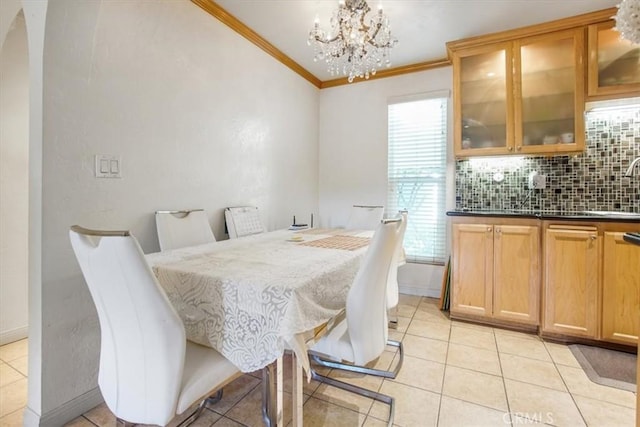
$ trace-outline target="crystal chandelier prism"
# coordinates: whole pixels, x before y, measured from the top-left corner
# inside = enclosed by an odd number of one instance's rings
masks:
[[[309,34],[308,44],[314,46],[314,61],[326,61],[330,75],[347,75],[350,83],[357,77],[368,79],[371,76],[376,74],[377,70],[383,66],[387,67],[391,66],[390,55],[390,50],[398,41],[392,36],[388,20],[380,6],[377,11],[366,24],[367,15],[371,10],[365,0],[340,0],[338,9],[334,12],[330,22],[331,28],[330,32],[326,32],[320,28],[317,19]]]
[[[615,16],[616,24],[616,28],[620,33],[622,38],[636,44],[640,44],[640,0],[624,0],[617,6],[618,10]]]

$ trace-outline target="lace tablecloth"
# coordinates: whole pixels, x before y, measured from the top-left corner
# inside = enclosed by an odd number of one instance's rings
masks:
[[[215,348],[245,373],[265,367],[280,357],[286,347],[292,348],[302,360],[306,362],[306,353],[300,346],[299,335],[329,320],[345,306],[348,290],[357,272],[366,247],[354,251],[306,246],[299,243],[325,238],[327,234],[300,234],[286,230],[272,232],[165,252],[147,255],[147,259],[158,279],[184,323],[188,339],[197,343]],[[304,240],[289,241],[295,236]]]

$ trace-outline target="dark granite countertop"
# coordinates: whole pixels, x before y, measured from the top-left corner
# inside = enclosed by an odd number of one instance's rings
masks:
[[[535,219],[548,220],[590,221],[599,222],[625,222],[640,223],[640,213],[609,212],[601,211],[550,211],[514,210],[472,210],[461,209],[446,212],[448,216],[498,217],[525,218]]]
[[[623,235],[623,239],[628,242],[636,245],[640,246],[640,233],[626,233]]]

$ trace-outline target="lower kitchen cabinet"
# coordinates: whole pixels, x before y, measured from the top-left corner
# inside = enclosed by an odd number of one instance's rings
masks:
[[[640,252],[639,248],[623,240],[624,232],[605,232],[603,248],[602,316],[602,328],[601,339],[608,341],[636,345],[638,341],[638,335],[640,327]]]
[[[452,245],[451,318],[462,319],[522,329],[539,329],[542,336],[570,341],[598,341],[635,346],[640,335],[640,250],[623,239],[624,232],[640,232],[640,222],[542,220],[507,217],[453,216],[452,221],[453,240]]]
[[[539,227],[531,224],[525,220],[520,223],[514,219],[509,223],[504,223],[499,220],[492,221],[485,218],[483,222],[453,222],[452,296],[451,313],[452,317],[479,319],[490,322],[523,324],[537,326],[539,321],[540,264]]]
[[[596,227],[586,227],[572,226],[565,227],[552,225],[545,230],[544,249],[544,304],[543,331],[595,339],[598,332],[598,285],[599,265],[598,232]]]

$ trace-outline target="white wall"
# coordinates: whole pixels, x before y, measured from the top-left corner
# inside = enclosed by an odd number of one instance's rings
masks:
[[[392,97],[435,91],[452,89],[452,71],[450,66],[433,70],[325,89],[320,93],[320,150],[319,159],[320,222],[322,226],[343,226],[347,220],[350,206],[354,204],[386,205],[387,177],[387,100]],[[408,264],[400,269],[398,278],[401,292],[420,295],[439,296],[443,269],[439,266]],[[448,180],[449,206],[453,206],[453,160],[450,154]]]
[[[318,209],[318,90],[297,75],[188,1],[130,2],[61,0],[48,4],[44,60],[43,196],[42,205],[42,417],[52,420],[62,406],[96,388],[99,335],[96,314],[67,238],[69,226],[76,223],[88,227],[132,230],[146,252],[158,251],[153,212],[158,209],[203,208],[208,212],[216,238],[223,239],[223,207],[247,203],[260,206],[268,229],[286,227],[294,214],[302,219]],[[122,155],[122,179],[94,179],[94,154]]]
[[[28,173],[29,127],[29,84],[27,35],[24,15],[21,13],[16,16],[6,35],[0,51],[0,159],[0,345],[26,337],[28,324]]]

